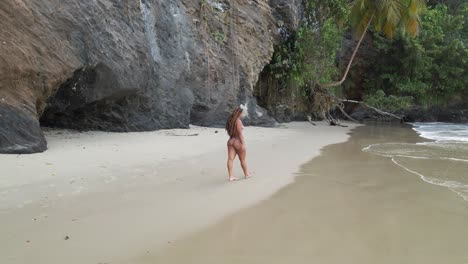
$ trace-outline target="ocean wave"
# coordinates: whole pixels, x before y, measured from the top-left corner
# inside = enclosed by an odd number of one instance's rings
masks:
[[[435,159],[450,160],[464,162],[468,162],[468,144],[452,143],[443,144],[431,142],[427,142],[427,144],[399,143],[380,143],[372,144],[362,149],[362,151],[380,155],[387,157],[392,157],[396,156],[419,159]]]
[[[424,181],[431,184],[439,186],[446,187],[450,190],[456,193],[460,196],[466,201],[468,201],[468,185],[466,185],[457,181],[453,181],[445,180],[429,177],[410,169],[403,165],[399,163],[393,158],[392,157],[392,162],[398,166],[409,172],[418,176]]]
[[[449,141],[464,142],[468,142],[468,124],[439,123],[412,123],[414,129],[421,137],[437,141]]]
[[[465,181],[468,176],[468,172],[464,174],[466,164],[461,163],[468,163],[468,124],[434,123],[413,123],[413,129],[422,137],[434,141],[415,143],[402,143],[396,142],[371,144],[361,150],[365,152],[390,158],[394,164],[407,171],[418,176],[425,182],[435,185],[445,187],[461,196],[464,200],[468,201],[468,183]],[[425,170],[429,166],[419,165],[417,170],[411,168],[410,164],[416,165],[416,162],[427,162],[422,160],[434,160],[431,164],[435,162],[444,162],[433,168],[450,168],[457,167],[458,169],[448,174],[447,171],[440,171],[431,169],[425,172],[420,172]],[[416,160],[405,165],[404,158],[414,159]],[[451,165],[446,162],[453,162]]]

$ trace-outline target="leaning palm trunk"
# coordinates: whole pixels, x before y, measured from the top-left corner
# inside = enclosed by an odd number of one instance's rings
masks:
[[[339,81],[327,84],[322,84],[321,87],[325,88],[338,86],[342,84],[345,81],[348,74],[353,61],[355,57],[365,35],[366,34],[370,24],[371,24],[374,14],[369,18],[369,19],[356,46],[350,59],[348,63],[347,67],[341,80]]]

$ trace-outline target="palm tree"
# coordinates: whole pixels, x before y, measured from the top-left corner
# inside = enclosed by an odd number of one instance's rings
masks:
[[[342,84],[345,80],[355,56],[366,33],[372,23],[375,27],[376,31],[381,32],[386,36],[390,38],[394,37],[398,30],[408,33],[412,36],[416,36],[419,32],[420,20],[420,15],[425,6],[424,0],[356,0],[352,3],[351,18],[351,23],[357,34],[361,36],[355,48],[342,78],[340,81],[322,85],[322,87],[334,87]]]

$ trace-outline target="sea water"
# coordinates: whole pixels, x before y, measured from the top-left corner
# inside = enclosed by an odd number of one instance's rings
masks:
[[[468,124],[441,123],[437,122],[435,123],[412,123],[413,129],[426,141],[415,143],[403,143],[397,142],[374,144],[365,147],[363,151],[391,158],[392,162],[397,166],[419,177],[425,182],[447,188],[457,194],[468,202]]]

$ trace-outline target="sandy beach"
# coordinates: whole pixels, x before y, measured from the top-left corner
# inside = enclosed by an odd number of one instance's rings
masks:
[[[424,181],[420,176],[412,172],[427,173],[428,169],[435,172],[443,170],[446,175],[455,175],[459,178],[466,177],[467,162],[449,163],[441,166],[443,160],[417,158],[404,162],[411,172],[395,164],[390,157],[363,150],[374,144],[391,146],[398,144],[408,144],[403,154],[432,154],[436,152],[408,152],[412,148],[420,146],[411,144],[426,142],[407,126],[381,124],[376,126],[368,125],[354,129],[346,142],[325,147],[321,155],[302,166],[294,183],[283,188],[269,199],[249,208],[243,209],[229,216],[221,222],[174,243],[169,244],[165,249],[148,256],[143,255],[134,262],[152,264],[156,263],[229,264],[255,264],[259,263],[282,264],[286,263],[303,264],[315,263],[334,264],[350,263],[354,264],[397,263],[419,264],[468,263],[468,202],[453,189]]]
[[[281,188],[292,182],[301,165],[317,156],[324,146],[345,141],[353,125],[347,128],[331,127],[324,123],[313,126],[309,123],[291,123],[275,128],[246,127],[245,132],[248,150],[248,164],[254,178],[228,183],[226,172],[226,134],[224,129],[196,127],[186,130],[181,129],[136,133],[77,132],[62,130],[46,130],[45,134],[50,148],[44,153],[28,155],[0,155],[0,263],[14,264],[19,263],[135,263],[139,256],[150,255],[171,243],[212,224],[241,209],[255,204],[269,197]],[[241,177],[241,169],[236,160],[234,172],[236,176]]]

